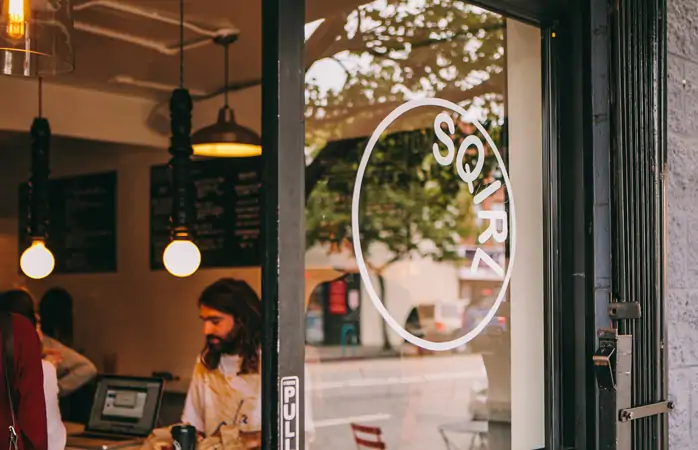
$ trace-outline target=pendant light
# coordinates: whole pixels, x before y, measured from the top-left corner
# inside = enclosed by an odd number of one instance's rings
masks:
[[[54,256],[46,246],[46,241],[48,201],[49,162],[50,139],[51,133],[48,120],[42,117],[42,81],[39,77],[39,101],[38,116],[33,121],[30,133],[32,142],[31,147],[31,173],[28,185],[30,198],[29,221],[29,234],[31,238],[31,244],[22,254],[20,258],[20,268],[25,275],[33,279],[41,279],[47,277],[53,270],[55,266]]]
[[[237,34],[226,34],[214,38],[214,42],[224,48],[224,79],[225,83],[223,107],[219,110],[217,123],[198,130],[192,137],[192,141],[194,154],[198,156],[217,157],[247,157],[258,156],[262,154],[261,138],[252,130],[236,123],[234,112],[229,106],[228,98],[229,82],[229,46],[237,40]]]
[[[74,51],[72,39],[73,30],[72,7],[72,0],[51,1],[45,0],[0,0],[0,74],[4,75],[29,77],[48,76],[69,73],[74,70]]]
[[[170,163],[173,196],[170,222],[171,230],[171,241],[164,251],[163,258],[165,268],[171,274],[178,277],[187,277],[195,273],[201,262],[201,253],[194,242],[189,228],[194,211],[193,194],[193,185],[191,179],[191,161],[192,149],[190,136],[191,130],[191,113],[193,105],[192,98],[184,87],[184,0],[180,0],[180,87],[174,90],[170,101],[171,129],[172,135],[169,151],[172,156]]]

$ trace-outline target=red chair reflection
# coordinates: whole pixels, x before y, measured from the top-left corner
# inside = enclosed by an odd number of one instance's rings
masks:
[[[352,423],[351,426],[355,441],[359,450],[366,449],[372,449],[385,450],[387,445],[382,440],[382,428],[360,425]]]

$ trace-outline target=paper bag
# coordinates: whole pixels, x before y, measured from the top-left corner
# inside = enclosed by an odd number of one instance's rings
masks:
[[[140,450],[169,450],[172,446],[171,427],[165,427],[163,428],[154,429],[143,444]]]

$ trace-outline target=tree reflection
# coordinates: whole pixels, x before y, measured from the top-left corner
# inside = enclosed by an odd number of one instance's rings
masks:
[[[504,21],[502,17],[460,1],[444,0],[381,0],[362,6],[347,14],[325,19],[307,42],[306,57],[316,62],[306,78],[306,141],[309,164],[306,169],[306,223],[308,248],[320,244],[332,252],[352,252],[351,225],[351,197],[359,161],[367,140],[380,121],[396,107],[413,98],[435,97],[452,101],[468,110],[483,122],[497,145],[501,143],[505,78],[503,41]],[[440,167],[432,156],[434,108],[406,116],[378,142],[364,176],[360,220],[362,246],[369,266],[378,277],[393,263],[414,257],[445,261],[459,260],[458,247],[464,238],[475,235],[478,231],[474,225],[471,194],[454,169]],[[498,174],[493,154],[489,151],[485,166],[475,184],[475,193]],[[329,80],[322,70],[313,70],[323,64],[340,66],[343,80]],[[461,123],[457,131],[456,144],[474,130]],[[467,152],[466,163],[473,167],[477,153]],[[370,252],[379,247],[384,257],[377,261]],[[380,297],[385,300],[382,279]],[[388,348],[387,334],[384,329],[384,343]]]

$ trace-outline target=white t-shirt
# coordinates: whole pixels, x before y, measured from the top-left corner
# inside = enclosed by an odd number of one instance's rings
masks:
[[[223,422],[232,426],[237,414],[237,424],[241,430],[250,432],[261,430],[261,380],[259,374],[238,375],[240,364],[239,356],[226,355],[221,357],[219,367],[214,370],[208,370],[198,357],[183,411],[182,421],[192,425],[199,431],[208,436],[212,435]]]
[[[212,371],[208,370],[198,357],[195,367],[184,408],[182,418],[182,422],[193,425],[197,430],[208,436],[214,433],[220,424],[224,422],[231,426],[239,407],[238,424],[242,431],[261,431],[261,379],[259,374],[241,375],[236,375],[239,371],[240,357],[227,355],[222,357],[218,368]],[[312,440],[315,430],[312,414],[312,395],[310,391],[311,381],[307,367],[305,367],[306,392],[305,399],[305,426],[308,437]]]
[[[48,450],[64,450],[66,445],[66,430],[62,420],[58,399],[59,391],[56,369],[49,361],[42,360],[42,364],[44,384],[44,390],[46,407],[47,421]]]

